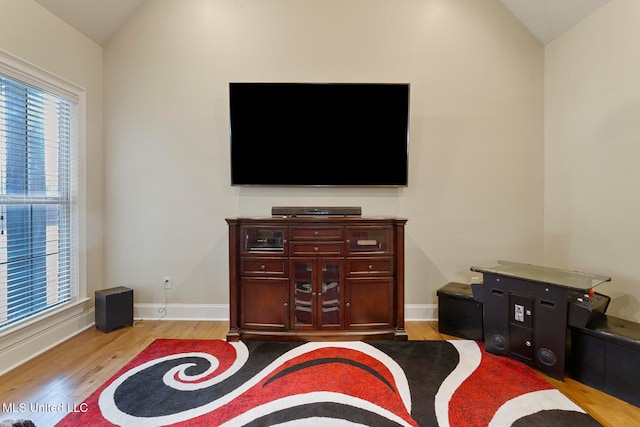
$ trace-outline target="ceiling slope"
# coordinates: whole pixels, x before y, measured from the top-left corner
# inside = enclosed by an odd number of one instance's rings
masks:
[[[574,26],[595,11],[607,3],[610,0],[500,0],[503,5],[543,44],[547,44]]]
[[[104,46],[109,40],[139,8],[145,0],[34,0],[38,3],[99,45]]]
[[[34,0],[101,46],[105,46],[109,40],[139,8],[146,0]],[[599,8],[610,0],[499,0],[504,5],[543,45],[548,43],[572,27]]]

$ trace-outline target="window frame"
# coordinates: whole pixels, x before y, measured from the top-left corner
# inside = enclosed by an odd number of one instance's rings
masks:
[[[70,198],[72,222],[71,239],[72,243],[71,266],[71,277],[72,287],[70,300],[23,319],[0,330],[1,350],[9,347],[29,337],[43,332],[54,325],[79,315],[85,310],[85,304],[89,299],[87,295],[86,264],[86,163],[86,89],[0,49],[0,73],[7,77],[61,97],[77,104],[76,136],[71,142],[71,193]]]

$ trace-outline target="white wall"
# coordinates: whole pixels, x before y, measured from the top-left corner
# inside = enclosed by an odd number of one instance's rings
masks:
[[[637,0],[613,0],[570,31],[545,47],[545,255],[549,262],[569,268],[611,276],[612,282],[600,286],[599,291],[613,298],[607,313],[640,322],[640,193],[637,186],[640,181],[640,78],[640,56],[638,52],[640,4]]]
[[[127,285],[135,288],[137,303],[163,303],[162,279],[166,274],[174,277],[169,304],[228,303],[227,216],[268,215],[273,205],[361,205],[365,215],[395,215],[409,218],[406,240],[406,303],[411,304],[436,304],[435,291],[449,281],[468,281],[470,266],[502,259],[534,263],[543,261],[543,46],[496,0],[410,0],[399,2],[380,0],[241,0],[148,0],[105,49],[105,215],[106,221],[105,280],[108,285]],[[233,81],[411,82],[411,135],[409,187],[400,189],[238,188],[229,186],[229,147],[227,82]]]

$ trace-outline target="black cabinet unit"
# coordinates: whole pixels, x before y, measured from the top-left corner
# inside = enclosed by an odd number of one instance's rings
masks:
[[[591,304],[592,287],[611,279],[609,277],[505,261],[499,261],[496,265],[484,267],[472,267],[470,270],[483,273],[483,279],[478,298],[484,305],[484,338],[486,350],[491,353],[509,355],[536,366],[550,376],[560,380],[564,380],[567,349],[567,330],[570,303],[576,306],[573,310],[579,313],[585,311],[590,314],[584,316],[578,315],[572,317],[578,320],[592,318],[591,314],[601,310],[602,315],[608,303],[608,297],[602,298],[596,303]]]

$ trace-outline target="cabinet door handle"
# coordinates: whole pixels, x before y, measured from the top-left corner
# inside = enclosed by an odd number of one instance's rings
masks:
[[[350,303],[348,302],[345,304],[346,308],[350,308]]]
[[[284,302],[284,307],[287,308],[288,306],[288,302]]]

